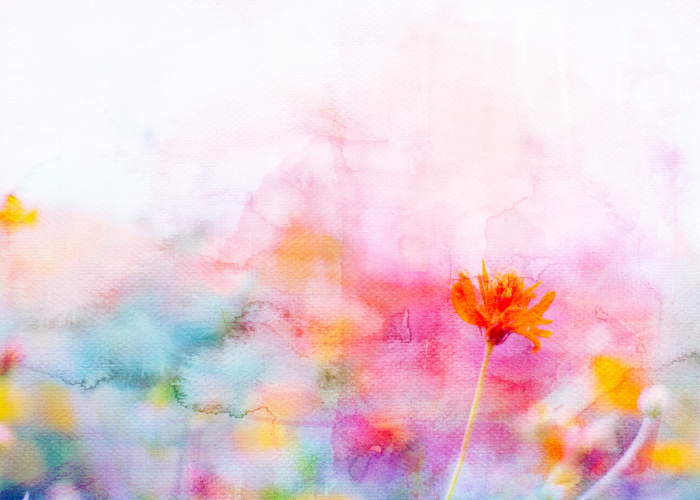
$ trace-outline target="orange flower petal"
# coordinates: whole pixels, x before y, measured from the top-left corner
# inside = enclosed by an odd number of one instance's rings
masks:
[[[537,282],[531,286],[523,290],[522,294],[525,295],[532,294],[534,297],[534,291],[541,283],[541,281],[540,281],[538,282]]]
[[[534,291],[541,283],[541,281],[531,286],[524,290],[522,292],[521,298],[519,302],[523,307],[527,307],[530,301],[536,297]]]
[[[460,278],[458,282],[454,284],[452,290],[451,301],[455,310],[462,320],[470,324],[479,326],[484,323],[484,319],[479,311],[472,282],[466,275],[460,273]]]
[[[540,349],[541,343],[538,337],[533,334],[532,334],[527,330],[516,331],[516,332],[526,338],[533,343],[533,348],[531,352],[533,354],[537,352]]]
[[[486,270],[485,266],[485,262],[482,258],[482,275],[479,275],[479,281],[482,300],[484,307],[488,310],[492,309],[493,307],[494,298],[490,288],[490,279]]]
[[[547,310],[551,304],[555,297],[556,293],[553,291],[548,291],[542,298],[539,303],[534,306],[527,311],[538,316],[542,316]]]
[[[534,327],[530,329],[531,332],[538,336],[542,338],[547,338],[551,336],[553,332],[546,330],[542,330]]]
[[[484,282],[486,287],[488,287],[489,283],[489,278],[488,274],[486,270],[485,264],[485,260],[483,258],[482,260],[482,274]]]

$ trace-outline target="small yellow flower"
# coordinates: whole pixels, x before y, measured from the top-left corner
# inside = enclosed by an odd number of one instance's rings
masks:
[[[539,286],[540,282],[524,289],[524,278],[511,270],[494,273],[490,280],[482,260],[482,274],[478,277],[481,299],[481,303],[478,303],[472,282],[467,276],[461,273],[459,281],[453,285],[451,300],[456,313],[467,323],[477,326],[482,330],[485,341],[492,345],[501,345],[512,332],[522,335],[534,344],[533,353],[540,348],[540,337],[546,338],[552,335],[550,331],[539,329],[539,325],[548,324],[553,321],[542,317],[555,298],[555,291],[548,291],[537,304],[528,309],[529,302],[536,297],[534,290]]]
[[[37,211],[36,209],[29,211],[24,208],[20,200],[11,193],[7,198],[5,203],[0,212],[0,226],[7,231],[13,231],[24,225],[31,225],[35,223],[37,218]]]

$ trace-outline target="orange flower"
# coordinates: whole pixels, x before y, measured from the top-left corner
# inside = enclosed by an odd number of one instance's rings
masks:
[[[461,273],[459,281],[453,285],[451,300],[455,310],[462,320],[482,329],[485,341],[493,345],[502,344],[510,334],[514,332],[525,337],[534,344],[533,353],[541,347],[539,337],[548,338],[552,332],[539,329],[537,326],[553,322],[542,317],[555,297],[555,291],[548,291],[536,305],[528,309],[529,302],[536,297],[534,290],[539,286],[539,282],[524,290],[524,279],[514,271],[510,270],[496,272],[490,280],[482,260],[483,274],[478,276],[481,299],[481,303],[477,302],[473,284],[467,276]]]

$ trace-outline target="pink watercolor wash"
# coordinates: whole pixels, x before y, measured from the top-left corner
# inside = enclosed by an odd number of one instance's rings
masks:
[[[698,353],[700,345],[698,174],[700,7],[692,2],[375,2],[50,2],[9,0],[0,7],[0,498],[346,500],[449,499],[695,498],[700,484]],[[542,282],[530,301],[517,302],[524,311],[554,290],[557,296],[542,313],[552,333],[535,353],[522,327],[493,348],[483,380],[479,379],[489,326],[504,327],[503,310],[479,323],[453,306],[453,285],[471,280],[477,295],[482,264],[492,278],[513,271],[526,287]],[[461,470],[450,490],[475,392],[484,383]]]

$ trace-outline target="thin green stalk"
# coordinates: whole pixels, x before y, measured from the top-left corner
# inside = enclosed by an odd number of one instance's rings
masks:
[[[453,476],[448,493],[445,500],[450,500],[452,496],[465,458],[471,433],[475,419],[484,383],[487,368],[491,353],[493,349],[494,345],[487,341],[486,344],[484,355],[476,390],[472,404],[468,421],[463,440],[459,461]]]
[[[617,463],[596,483],[585,493],[577,499],[580,500],[591,500],[602,497],[605,492],[632,463],[639,453],[645,443],[648,439],[653,427],[654,419],[645,415],[641,426],[635,438],[627,450]]]

